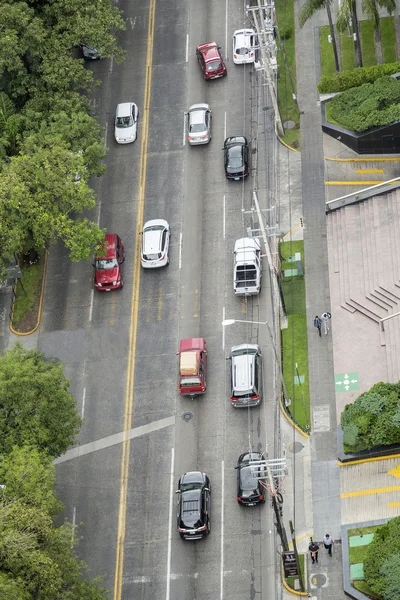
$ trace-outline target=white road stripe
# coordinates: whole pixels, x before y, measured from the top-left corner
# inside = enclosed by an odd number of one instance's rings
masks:
[[[225,328],[226,327],[222,326],[222,349],[225,350]],[[225,318],[225,307],[223,307],[222,314],[222,319],[224,322]]]
[[[75,534],[76,516],[76,506],[74,506],[73,511],[72,523],[71,548],[73,547],[74,543]]]
[[[183,141],[182,139],[183,146],[185,146],[186,140],[186,112],[184,112],[183,115],[184,120],[183,129]]]
[[[226,138],[226,134],[227,128],[226,130],[226,125],[227,115],[225,110],[224,117],[224,142]]]
[[[226,234],[226,197],[224,194],[223,199],[223,237],[225,240]]]
[[[180,233],[179,248],[179,259],[178,263],[179,269],[181,269],[182,263],[182,232]]]
[[[92,320],[93,307],[94,297],[94,289],[92,288],[91,292],[91,296],[89,310],[89,322],[93,321]]]
[[[167,565],[167,571],[166,594],[166,600],[170,600],[170,592],[171,570],[171,556],[172,534],[172,523],[174,504],[173,500],[174,496],[174,447],[171,450],[171,461],[170,492],[169,516],[168,535],[168,542]]]
[[[189,46],[189,34],[187,34],[186,39],[186,62],[188,62]]]
[[[222,484],[221,501],[221,550],[220,555],[221,553],[220,572],[220,600],[223,600],[224,594],[224,534],[224,460],[221,463],[221,480]]]
[[[85,404],[86,391],[86,387],[83,388],[82,405],[81,416],[82,420],[84,418]]]
[[[227,57],[227,51],[228,53],[227,47],[228,41],[227,43],[228,35],[228,4],[229,0],[226,0],[226,13],[225,20],[226,18],[225,27],[225,50],[224,48],[225,53],[225,57]]]

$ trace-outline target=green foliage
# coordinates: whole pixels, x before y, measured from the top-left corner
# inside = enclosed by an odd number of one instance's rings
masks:
[[[367,556],[364,562],[364,574],[366,582],[375,595],[382,596],[384,600],[398,600],[400,587],[400,557],[398,544],[400,536],[400,517],[395,517],[383,525],[377,528],[372,541],[368,546]]]
[[[19,342],[11,350],[6,351],[0,358],[0,454],[9,454],[15,445],[20,446],[31,445],[53,457],[61,455],[73,443],[81,425],[81,420],[77,413],[75,401],[69,390],[69,381],[64,377],[62,365],[55,361],[46,361],[38,350],[25,350]]]
[[[398,417],[400,406],[400,384],[384,383],[377,383],[367,392],[360,395],[353,404],[346,405],[341,417],[341,426],[343,430],[343,448],[346,453],[354,452],[392,444],[400,442],[400,427]]]
[[[341,92],[366,83],[371,83],[386,75],[391,75],[400,72],[400,62],[398,62],[353,69],[341,72],[331,76],[326,76],[322,77],[318,85],[318,91],[322,94],[328,93]]]
[[[331,116],[343,126],[356,131],[365,131],[374,127],[387,125],[400,119],[400,81],[388,76],[377,80],[372,84],[365,84],[359,87],[348,90],[334,97],[331,101]]]

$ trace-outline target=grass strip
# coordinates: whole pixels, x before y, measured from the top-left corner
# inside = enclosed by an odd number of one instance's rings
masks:
[[[355,68],[354,53],[354,43],[353,38],[346,33],[340,35],[340,41],[342,64],[342,71],[347,70]]]
[[[302,575],[303,582],[305,582],[305,575],[304,570],[305,556],[304,554],[300,554],[298,555],[299,561],[300,571]],[[298,578],[290,577],[289,577],[285,579],[287,583],[292,589],[296,589],[295,586],[295,582],[296,582]]]
[[[374,27],[372,21],[363,20],[359,22],[360,28],[361,43],[363,64],[364,67],[368,67],[377,64],[376,56],[375,52],[374,33]]]
[[[16,291],[16,296],[14,302],[13,318],[12,323],[14,327],[17,327],[26,316],[35,306],[40,298],[41,288],[41,283],[43,271],[44,259],[42,259],[39,264],[21,267],[23,277],[21,286],[21,280],[18,280]]]
[[[383,63],[389,63],[396,62],[397,58],[396,51],[396,42],[394,21],[394,17],[386,17],[380,19],[381,39],[383,59]]]
[[[319,28],[320,44],[320,56],[321,72],[321,76],[331,76],[335,74],[335,64],[333,48],[332,43],[328,42],[328,37],[330,34],[330,26],[322,26]]]

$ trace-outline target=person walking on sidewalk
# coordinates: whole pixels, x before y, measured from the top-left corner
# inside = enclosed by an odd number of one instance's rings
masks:
[[[319,544],[318,544],[311,539],[311,542],[308,549],[309,549],[312,562],[313,565],[316,562],[318,565],[318,558]]]
[[[329,550],[328,551],[329,556],[332,557],[332,547],[334,543],[334,541],[330,535],[328,534],[326,534],[323,538],[322,540],[324,544],[325,549]]]
[[[319,337],[321,337],[321,328],[322,322],[319,316],[317,314],[314,319],[314,327],[316,327],[318,329]]]
[[[324,327],[324,332],[326,336],[329,330],[329,320],[331,319],[331,315],[329,312],[325,312],[321,315],[321,319],[323,323]]]

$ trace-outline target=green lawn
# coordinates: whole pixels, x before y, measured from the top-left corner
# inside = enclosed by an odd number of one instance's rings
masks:
[[[283,370],[284,379],[288,396],[292,400],[289,410],[296,423],[306,431],[310,425],[310,411],[309,388],[307,330],[304,276],[295,276],[283,279],[282,288],[288,321],[288,328],[282,330]],[[280,247],[282,259],[293,256],[296,252],[300,252],[304,263],[304,243],[300,241],[282,243]],[[304,384],[295,384],[296,375],[304,376]],[[293,263],[283,262],[281,269],[293,268]]]
[[[37,264],[22,268],[23,277],[22,280],[24,289],[22,289],[20,279],[17,284],[16,295],[14,304],[13,321],[12,319],[13,326],[18,326],[19,324],[26,315],[35,305],[40,295],[40,286],[44,261],[41,261],[41,264]],[[26,295],[24,292],[25,289]]]
[[[342,71],[347,70],[355,68],[354,55],[354,43],[353,38],[348,36],[347,32],[344,34],[340,35],[341,58],[342,60]]]
[[[320,52],[321,74],[323,76],[327,76],[335,74],[335,63],[333,50],[332,43],[329,43],[328,38],[330,34],[330,26],[323,26],[319,28],[320,42]]]
[[[381,38],[383,58],[384,63],[396,62],[397,58],[396,53],[396,45],[395,36],[394,17],[386,17],[381,19],[380,20],[381,34]]]
[[[281,48],[277,38],[278,82],[277,81],[278,92],[278,99],[281,118],[283,122],[290,120],[298,124],[300,119],[292,94],[296,92],[296,72],[295,47],[294,0],[278,0],[275,5],[277,21],[281,32]],[[300,141],[300,129],[297,128],[285,131],[283,140],[288,144],[298,148]],[[287,67],[285,63],[285,56],[286,54]],[[291,79],[293,86],[292,90]]]
[[[362,50],[363,66],[366,67],[371,66],[377,64],[375,52],[374,37],[374,27],[371,21],[361,20],[360,24],[361,46]]]
[[[306,584],[305,577],[304,568],[305,558],[304,554],[299,554],[299,565],[303,580],[303,583]],[[295,581],[298,579],[293,577],[289,577],[285,579],[287,583],[292,589],[295,589]]]
[[[354,564],[363,563],[365,559],[367,552],[368,546],[362,546],[350,547],[349,545],[349,560],[350,564]],[[358,536],[364,534],[374,533],[379,526],[371,526],[358,529],[352,529],[348,531],[348,539],[352,536]],[[371,597],[375,598],[366,582],[362,580],[358,581],[354,581],[353,584],[356,589],[370,596]]]

